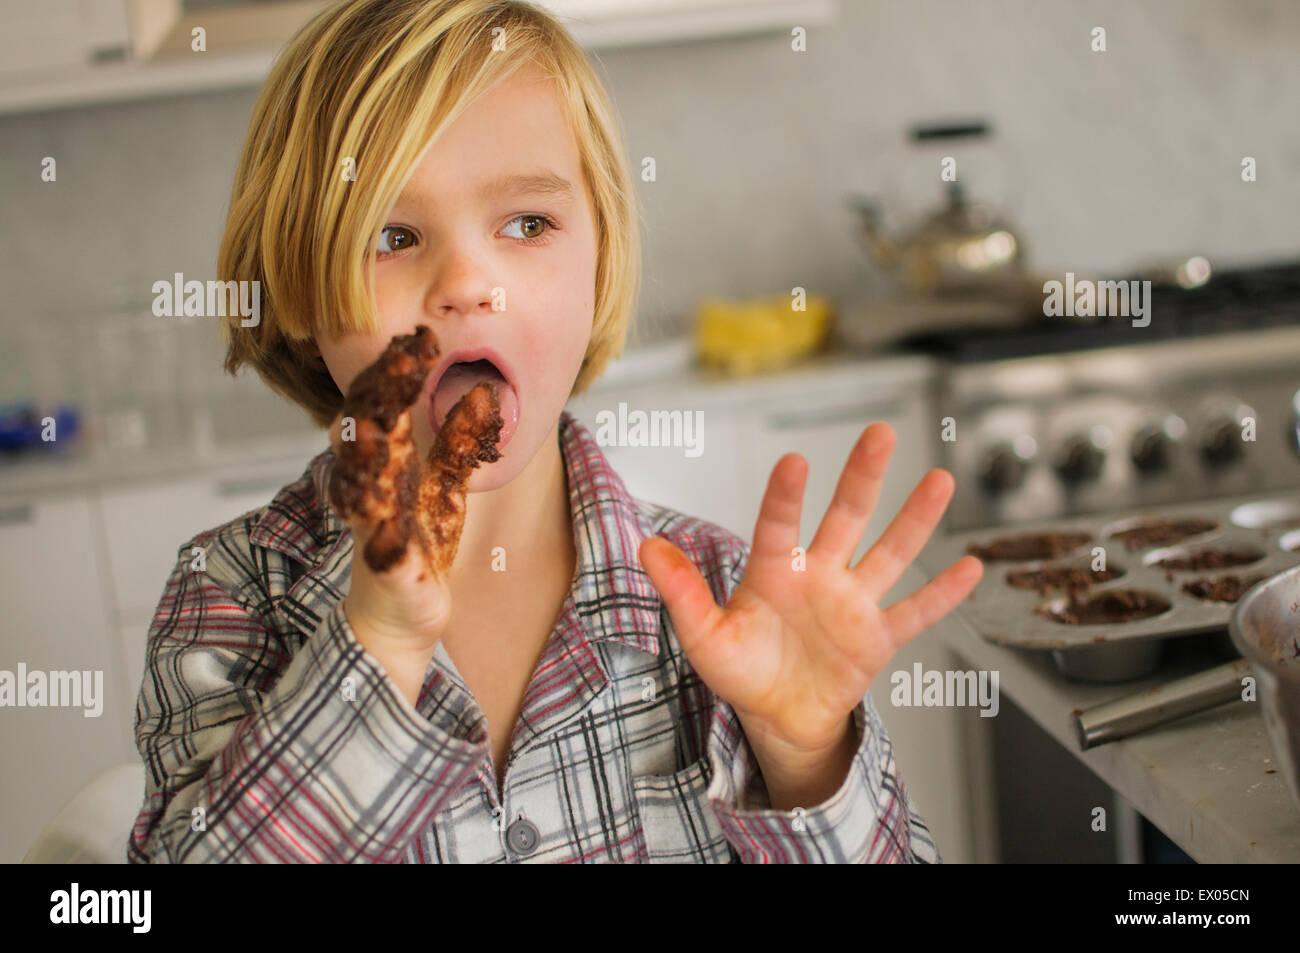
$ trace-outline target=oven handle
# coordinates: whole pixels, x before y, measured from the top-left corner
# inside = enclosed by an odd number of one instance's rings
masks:
[[[1102,704],[1078,713],[1075,717],[1076,736],[1082,751],[1162,725],[1185,715],[1214,707],[1240,697],[1242,678],[1251,674],[1250,663],[1244,659],[1238,659],[1196,674],[1169,682],[1157,688]]]
[[[902,412],[902,402],[892,398],[869,400],[802,411],[769,413],[766,417],[766,424],[769,429],[779,430],[800,429],[853,421],[862,421],[864,426],[870,422],[888,417],[898,417]]]

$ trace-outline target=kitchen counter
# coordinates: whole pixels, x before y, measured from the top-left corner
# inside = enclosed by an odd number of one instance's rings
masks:
[[[575,400],[649,386],[665,392],[689,392],[692,401],[708,402],[715,399],[738,405],[760,400],[765,402],[791,395],[822,394],[868,380],[874,393],[903,392],[932,383],[939,362],[927,355],[900,351],[859,351],[831,348],[803,358],[791,365],[751,374],[734,374],[694,362],[691,339],[681,338],[629,351],[594,382],[588,392]]]
[[[220,479],[235,479],[266,468],[281,469],[286,461],[300,460],[303,464],[327,445],[326,432],[312,428],[304,414],[268,391],[263,401],[229,408],[213,407],[223,439],[110,451],[85,438],[68,448],[0,459],[0,506],[46,496],[200,474]],[[873,388],[885,392],[929,384],[935,363],[925,355],[824,351],[787,368],[748,376],[733,376],[693,364],[691,340],[683,338],[630,350],[593,383],[587,394],[612,396],[648,384],[669,392],[690,392],[692,399],[703,404],[716,400],[736,404],[782,392],[806,394],[836,390],[846,382],[869,378]]]
[[[64,451],[31,454],[0,467],[0,505],[20,503],[27,500],[119,486],[129,486],[201,474],[214,479],[236,481],[269,466],[280,470],[294,460],[303,466],[329,444],[325,431],[303,430],[261,435],[223,446],[206,448],[184,445],[110,451],[84,445]]]
[[[1047,733],[1122,796],[1198,863],[1294,863],[1300,861],[1300,808],[1293,802],[1281,773],[1266,773],[1277,768],[1259,707],[1245,704],[1226,704],[1182,718],[1166,725],[1085,751],[1080,750],[1075,734],[1073,711],[1132,694],[1224,661],[1209,654],[1182,649],[1154,676],[1122,683],[1095,684],[1070,681],[1058,673],[1048,653],[1022,652],[995,645],[981,638],[955,611],[933,627],[945,646],[975,670],[999,671],[999,688]],[[897,586],[910,593],[929,577],[913,565]]]

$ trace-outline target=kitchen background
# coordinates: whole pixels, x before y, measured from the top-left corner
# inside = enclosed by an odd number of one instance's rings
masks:
[[[1300,7],[1288,1],[1069,4],[844,1],[754,5],[789,10],[783,27],[701,37],[686,30],[654,43],[606,43],[595,49],[627,132],[630,160],[654,156],[658,180],[642,183],[646,275],[638,323],[624,367],[649,354],[638,387],[686,380],[692,372],[677,365],[701,299],[783,295],[800,285],[850,314],[867,315],[892,286],[864,250],[850,194],[880,198],[887,230],[897,232],[942,201],[937,156],[969,155],[960,173],[970,196],[991,202],[1017,228],[1035,272],[1126,275],[1145,262],[1203,254],[1218,268],[1296,257],[1300,200]],[[216,408],[198,438],[235,460],[245,430],[260,440],[251,461],[281,431],[307,447],[309,427],[256,380],[223,378],[216,322],[173,320],[163,332],[147,319],[154,280],[213,276],[231,179],[257,89],[247,87],[86,105],[13,106],[0,119],[0,287],[4,365],[0,401],[65,399],[83,408],[84,423],[132,454],[128,464],[73,454],[60,472],[11,460],[0,473],[5,500],[38,500],[56,484],[89,490],[97,539],[130,534],[130,506],[157,499],[150,460],[181,474],[201,408]],[[984,736],[987,771],[972,763],[977,725],[904,720],[934,713],[890,711],[887,690],[874,690],[904,771],[948,861],[1032,858],[1044,835],[989,780],[1008,747]],[[73,766],[51,767],[49,790],[6,780],[4,810],[24,822],[5,838],[6,860],[20,857],[37,829],[99,769],[122,761],[97,749]],[[834,377],[887,406],[894,396],[928,393],[932,365],[886,352],[845,356]],[[895,507],[930,460],[938,417],[927,404],[900,409],[900,457],[915,475],[890,485]],[[1114,795],[1006,700],[999,722],[1025,721],[1017,746],[1061,757],[1093,800]],[[113,610],[114,651],[142,636],[148,613],[123,604],[121,570],[91,570]],[[922,148],[905,134],[917,121],[985,120],[993,134],[977,143]],[[1062,835],[1047,848],[1046,860],[1115,860],[1125,854],[1112,840]],[[6,627],[6,641],[48,617],[27,591],[9,586],[5,597],[30,603]],[[820,479],[832,482],[864,417],[837,429]],[[732,511],[698,512],[749,536],[760,486]],[[123,650],[116,677],[129,693],[138,687],[137,648]],[[175,546],[204,525],[169,532],[163,575],[137,581],[159,593]],[[268,499],[271,489],[234,475],[226,498]],[[28,559],[12,540],[1,547],[5,566],[21,572]],[[769,440],[772,452],[798,448],[795,423]],[[747,405],[711,388],[719,420]],[[624,392],[614,375],[592,406],[613,406]],[[789,26],[802,24],[807,14],[807,52],[792,53]],[[44,156],[57,158],[57,184],[39,181]],[[829,387],[833,376],[799,378],[797,368],[780,380]],[[1097,25],[1107,29],[1107,51],[1092,52],[1090,34]],[[1257,181],[1242,182],[1242,157],[1257,160]],[[104,503],[111,491],[127,494],[121,508]],[[937,643],[917,658],[945,659]],[[808,533],[823,509],[806,507]],[[5,758],[26,757],[15,741]]]
[[[645,281],[638,344],[683,334],[699,297],[783,292],[797,284],[840,299],[869,292],[875,277],[864,260],[846,193],[880,194],[901,220],[939,198],[935,161],[915,176],[916,151],[903,132],[916,121],[971,116],[989,119],[995,135],[986,148],[1007,165],[987,190],[972,177],[972,195],[998,200],[1026,237],[1034,267],[1056,272],[1116,272],[1146,258],[1199,251],[1215,262],[1283,258],[1296,250],[1297,223],[1280,210],[1300,208],[1300,130],[1294,115],[1300,96],[1300,7],[1285,1],[1047,4],[1029,1],[970,4],[895,1],[840,3],[834,21],[809,27],[808,52],[795,55],[785,32],[597,51],[626,129],[630,157],[654,156],[659,179],[639,186],[646,209]],[[0,118],[6,228],[0,236],[0,282],[7,291],[0,320],[8,341],[20,336],[36,316],[62,315],[93,332],[100,314],[151,299],[151,282],[178,272],[212,272],[231,181],[256,90],[249,89]],[[59,186],[38,188],[39,156],[59,158]],[[1091,53],[1089,31],[1098,24],[1108,29],[1108,52]],[[1239,164],[1247,154],[1258,159],[1258,181],[1242,183]]]

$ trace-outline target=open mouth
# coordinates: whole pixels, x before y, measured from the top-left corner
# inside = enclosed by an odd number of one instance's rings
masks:
[[[435,429],[440,429],[455,404],[480,382],[490,382],[496,385],[503,425],[497,444],[498,448],[503,447],[510,439],[516,429],[519,413],[519,401],[516,389],[504,372],[490,358],[465,355],[471,359],[455,360],[446,366],[435,384],[431,399],[431,418]]]

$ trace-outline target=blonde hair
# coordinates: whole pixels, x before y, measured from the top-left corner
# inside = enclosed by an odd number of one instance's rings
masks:
[[[544,10],[518,0],[341,0],[306,24],[279,55],[256,103],[235,178],[218,263],[219,280],[261,281],[262,320],[254,327],[243,327],[237,314],[224,319],[225,369],[232,375],[248,363],[270,387],[306,409],[318,425],[327,426],[341,407],[342,396],[314,345],[315,334],[372,333],[378,328],[373,290],[374,242],[423,151],[475,98],[525,64],[539,66],[556,85],[577,146],[598,225],[593,331],[570,396],[582,393],[623,349],[641,281],[640,209],[624,159],[625,147],[619,120],[588,58],[561,23]],[[341,173],[348,157],[362,173],[352,182]],[[498,35],[505,40],[505,51],[492,49]]]

